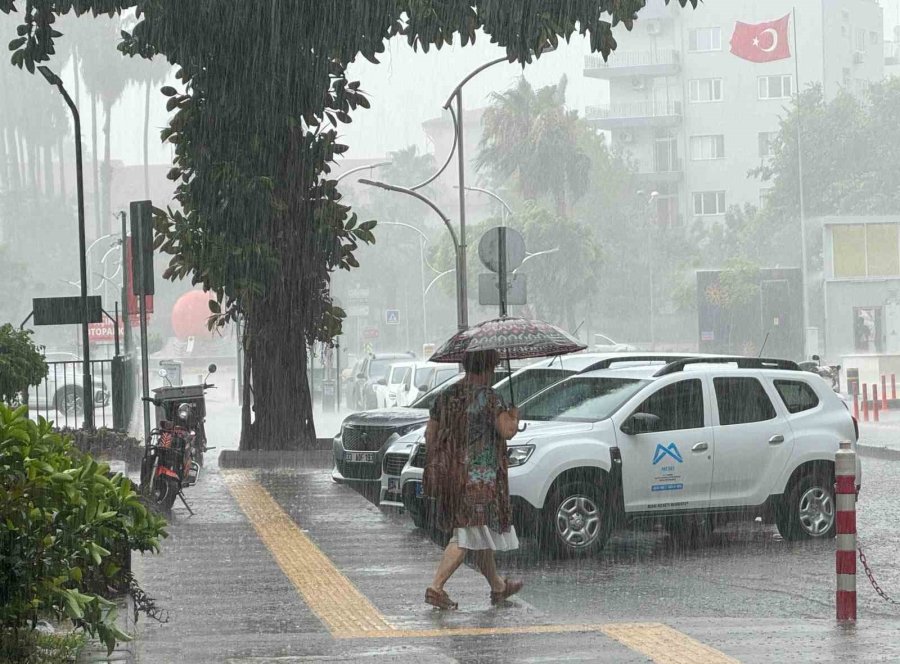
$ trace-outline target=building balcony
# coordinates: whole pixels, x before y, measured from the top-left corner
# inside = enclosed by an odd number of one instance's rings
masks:
[[[616,51],[611,53],[606,63],[600,54],[590,54],[585,56],[584,67],[584,75],[588,77],[607,79],[639,76],[640,77],[657,77],[677,75],[681,69],[680,54],[673,49],[650,51]]]
[[[634,102],[608,105],[604,106],[588,106],[584,115],[592,126],[604,130],[632,127],[671,127],[679,125],[682,119],[682,102]]]
[[[637,178],[641,181],[650,184],[669,183],[674,184],[680,182],[683,178],[683,163],[681,159],[675,159],[667,163],[663,163],[655,164],[651,170],[640,170],[637,174]]]

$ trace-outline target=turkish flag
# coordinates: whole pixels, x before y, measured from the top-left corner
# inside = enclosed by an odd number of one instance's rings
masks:
[[[731,53],[741,58],[757,63],[775,61],[791,57],[789,38],[789,14],[778,20],[754,24],[749,24],[737,21],[731,41]]]

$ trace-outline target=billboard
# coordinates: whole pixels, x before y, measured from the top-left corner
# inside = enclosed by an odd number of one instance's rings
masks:
[[[758,355],[788,359],[803,359],[802,281],[799,268],[768,268],[755,270],[703,270],[697,272],[697,286],[699,329],[699,351],[704,353]]]

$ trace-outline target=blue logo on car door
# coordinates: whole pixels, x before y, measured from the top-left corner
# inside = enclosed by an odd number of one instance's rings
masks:
[[[673,442],[666,446],[661,443],[657,445],[653,459],[653,465],[657,465],[659,463],[666,457],[670,457],[679,463],[683,463],[683,459],[675,443]]]

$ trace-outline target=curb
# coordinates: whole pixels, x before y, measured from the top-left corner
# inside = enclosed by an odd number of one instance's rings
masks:
[[[333,444],[332,438],[326,439],[317,439],[315,446],[299,450],[254,450],[250,451],[230,450],[223,450],[218,457],[218,466],[224,469],[247,468],[264,468],[301,467],[308,464],[310,455],[319,455],[323,452],[331,452]]]
[[[871,445],[857,444],[857,450],[861,456],[881,459],[894,460],[900,460],[900,449],[882,446],[875,446]]]

